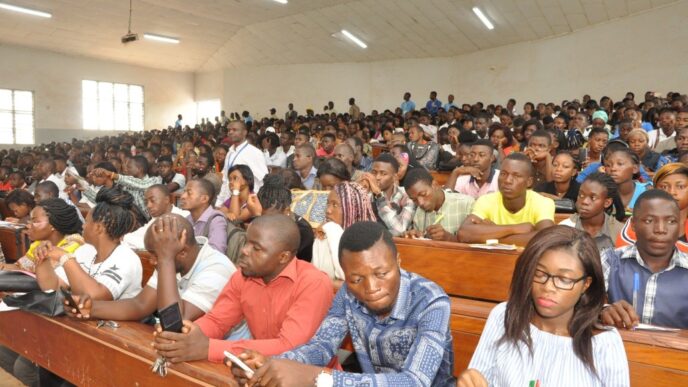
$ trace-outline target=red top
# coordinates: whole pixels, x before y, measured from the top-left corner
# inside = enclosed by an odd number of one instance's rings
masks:
[[[223,351],[228,351],[238,355],[246,349],[255,350],[266,356],[281,354],[307,342],[311,339],[330,308],[334,294],[333,285],[329,277],[310,263],[294,258],[277,277],[266,285],[261,278],[246,278],[239,269],[232,276],[218,297],[213,307],[207,314],[195,321],[209,339],[208,361],[221,362],[224,357]],[[227,341],[223,340],[227,333],[246,318],[253,340]]]
[[[5,183],[1,183],[0,181],[0,191],[11,191],[12,189],[11,185],[10,185],[9,181]]]
[[[618,236],[616,242],[616,248],[622,247],[635,244],[637,240],[636,235],[631,225],[631,217],[629,217]],[[681,240],[676,241],[676,247],[680,252],[688,253],[688,243]],[[685,237],[688,238],[688,218],[684,224]]]
[[[322,157],[329,158],[334,157],[334,148],[331,153],[327,153],[322,147],[319,147],[316,151],[316,156],[318,157]]]

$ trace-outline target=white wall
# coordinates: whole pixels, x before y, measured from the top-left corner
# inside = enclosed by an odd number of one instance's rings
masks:
[[[190,73],[178,73],[59,54],[47,51],[13,46],[0,45],[0,88],[8,88],[34,91],[35,107],[35,139],[37,143],[66,140],[73,137],[88,138],[111,133],[82,130],[82,99],[81,82],[85,79],[143,85],[145,96],[145,129],[161,128],[173,124],[178,113],[183,113],[187,121],[195,122],[194,85],[194,76]]]
[[[516,98],[520,107],[526,100],[559,102],[563,99],[580,98],[587,93],[598,99],[605,94],[616,100],[621,99],[627,91],[634,91],[639,98],[646,89],[665,93],[669,91],[688,92],[688,28],[684,22],[688,11],[688,0],[672,5],[588,28],[560,37],[511,45],[450,58],[414,59],[366,63],[350,63],[249,67],[225,70],[223,107],[234,111],[249,110],[256,116],[265,116],[270,107],[276,107],[280,116],[285,112],[287,103],[293,102],[297,111],[304,113],[306,108],[313,108],[319,113],[328,100],[332,99],[338,112],[345,111],[349,97],[355,97],[359,106],[365,111],[398,106],[405,91],[410,91],[418,106],[425,103],[431,90],[437,90],[441,101],[446,102],[446,95],[453,92],[457,102],[505,103],[510,96]]]

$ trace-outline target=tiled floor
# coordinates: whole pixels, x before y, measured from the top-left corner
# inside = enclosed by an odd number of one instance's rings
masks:
[[[0,369],[0,387],[24,387],[24,384],[23,384],[16,379],[11,375],[5,372],[4,370]]]

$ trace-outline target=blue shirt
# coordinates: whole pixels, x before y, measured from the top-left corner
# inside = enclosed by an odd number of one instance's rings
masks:
[[[445,111],[449,111],[452,107],[458,108],[453,102],[449,102],[445,104],[444,105],[443,107]]]
[[[579,173],[577,179],[576,177],[577,182],[582,183],[588,175],[594,172],[597,172],[602,165],[602,162],[595,162],[589,164],[584,170]],[[642,164],[639,167],[639,172],[644,181],[653,181],[647,173]]]
[[[313,166],[312,166],[311,170],[306,178],[301,178],[302,182],[304,186],[307,190],[313,189],[314,182],[317,175],[317,169]]]
[[[413,101],[409,100],[404,102],[403,101],[400,107],[402,111],[402,114],[406,114],[408,112],[415,110],[415,104]]]
[[[642,323],[685,329],[688,328],[688,267],[688,254],[675,249],[668,267],[657,273],[652,272],[640,255],[635,244],[615,249],[607,249],[601,253],[601,260],[609,301],[613,303],[623,299],[632,305],[633,299],[634,274],[638,273],[640,277],[640,283],[636,311]]]
[[[400,288],[396,302],[389,316],[381,320],[349,293],[346,281],[337,293],[331,308],[315,335],[309,342],[279,356],[279,357],[319,366],[325,366],[335,354],[347,334],[351,335],[356,354],[362,369],[362,373],[333,371],[334,386],[391,386],[395,387],[416,386],[454,386],[452,337],[449,329],[450,307],[449,298],[440,286],[416,274],[401,270]]]
[[[435,115],[437,114],[439,109],[442,105],[442,103],[437,99],[433,100],[429,100],[426,104],[426,108],[431,115]]]

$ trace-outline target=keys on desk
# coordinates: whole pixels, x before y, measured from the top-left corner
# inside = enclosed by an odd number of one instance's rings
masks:
[[[161,356],[156,359],[150,370],[155,373],[162,377],[165,377],[167,373],[167,362],[165,356]]]
[[[100,328],[104,326],[110,328],[114,329],[119,328],[119,324],[117,322],[113,321],[111,321],[99,320],[97,323],[96,328]]]

